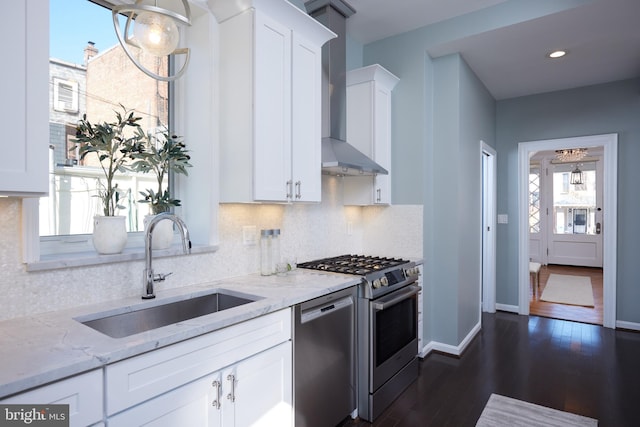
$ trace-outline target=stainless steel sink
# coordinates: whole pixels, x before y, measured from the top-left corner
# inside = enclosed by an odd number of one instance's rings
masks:
[[[84,319],[76,318],[81,323],[113,338],[120,338],[184,321],[250,303],[262,298],[257,296],[235,293],[229,293],[225,291],[217,291],[217,292],[149,307],[117,314],[108,314],[98,317],[85,315]]]

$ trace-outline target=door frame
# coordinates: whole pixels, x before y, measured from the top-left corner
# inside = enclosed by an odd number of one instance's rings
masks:
[[[529,288],[530,284],[528,250],[529,252],[528,201],[528,191],[529,159],[535,152],[568,148],[577,148],[604,147],[603,160],[603,233],[603,297],[604,301],[603,314],[603,327],[615,328],[616,320],[616,289],[617,229],[617,153],[618,134],[605,134],[588,136],[523,142],[518,143],[518,280],[519,302],[518,313],[524,315],[529,315]]]
[[[481,141],[481,146],[482,176],[481,183],[482,205],[483,220],[482,221],[482,252],[481,291],[482,299],[481,310],[485,312],[495,313],[496,309],[496,223],[497,201],[497,151],[483,141]]]

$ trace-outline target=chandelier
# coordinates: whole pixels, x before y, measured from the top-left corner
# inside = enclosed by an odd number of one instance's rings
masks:
[[[557,159],[562,162],[577,162],[583,159],[588,153],[587,148],[574,148],[572,149],[563,149],[555,151]]]

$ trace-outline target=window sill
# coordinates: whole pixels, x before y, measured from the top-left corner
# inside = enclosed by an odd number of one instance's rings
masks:
[[[145,251],[141,248],[127,248],[121,254],[107,255],[100,255],[94,252],[84,252],[44,255],[36,262],[30,262],[26,264],[26,271],[31,272],[62,269],[67,268],[91,266],[131,261],[144,260],[145,256]],[[170,248],[162,250],[154,250],[153,255],[154,259],[159,258],[183,255],[182,246],[175,245]],[[196,254],[209,253],[217,251],[219,247],[218,245],[192,245],[191,254]]]

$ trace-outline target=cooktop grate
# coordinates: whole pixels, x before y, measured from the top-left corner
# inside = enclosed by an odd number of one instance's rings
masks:
[[[300,263],[298,267],[302,268],[364,276],[370,273],[394,267],[408,263],[409,261],[400,259],[359,255],[342,255],[339,256]]]

